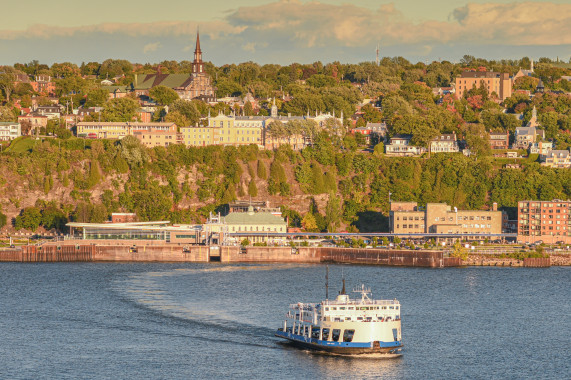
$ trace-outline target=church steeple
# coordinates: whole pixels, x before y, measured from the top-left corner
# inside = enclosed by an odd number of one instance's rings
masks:
[[[199,73],[203,73],[202,51],[201,50],[200,46],[199,31],[197,27],[197,32],[196,45],[194,54],[193,69],[193,73],[195,74]]]

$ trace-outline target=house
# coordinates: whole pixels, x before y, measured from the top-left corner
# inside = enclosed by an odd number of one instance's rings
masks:
[[[14,122],[0,122],[0,141],[9,141],[21,136],[22,135],[20,123]]]
[[[431,153],[451,153],[460,152],[459,147],[455,132],[451,134],[442,134],[434,138],[430,143],[429,147]]]
[[[21,125],[23,134],[28,134],[34,131],[38,128],[43,128],[47,127],[48,120],[48,116],[33,114],[35,113],[30,113],[30,114],[18,116],[18,122]]]
[[[498,96],[499,100],[503,101],[512,95],[512,81],[508,73],[504,73],[483,71],[464,71],[455,81],[455,94],[458,99],[462,98],[466,92],[474,88],[479,88],[484,84],[490,96],[494,93]]]
[[[538,141],[540,142],[532,143],[529,148],[529,153],[532,154],[538,154],[542,156],[546,156],[553,148],[553,142],[547,141]]]
[[[555,168],[571,168],[571,155],[569,150],[550,150],[542,159],[541,165],[550,167]]]
[[[60,118],[62,113],[64,109],[64,107],[59,105],[48,105],[44,106],[37,106],[34,111],[34,114],[43,116],[47,116],[48,120],[52,120],[55,119]]]
[[[529,127],[517,127],[515,133],[515,141],[513,147],[515,149],[528,149],[531,145],[537,141],[538,137],[544,140],[544,131],[537,129],[533,126]]]
[[[414,146],[410,144],[412,137],[411,135],[396,135],[391,137],[388,144],[385,147],[385,153],[390,156],[417,156],[422,154],[426,152],[426,148]]]
[[[375,123],[367,122],[366,127],[360,127],[351,129],[349,133],[353,134],[359,133],[364,136],[367,144],[371,143],[371,137],[377,137],[379,141],[382,141],[386,135],[387,131],[387,127],[385,123]]]
[[[490,132],[489,135],[489,141],[491,149],[506,150],[509,148],[509,132]]]
[[[234,241],[238,243],[244,239],[248,239],[251,243],[258,242],[266,242],[271,239],[275,242],[278,240],[283,241],[285,237],[274,237],[268,238],[268,236],[258,235],[265,232],[278,233],[287,233],[287,223],[285,219],[270,212],[262,211],[255,212],[254,207],[250,206],[247,212],[232,212],[222,218],[222,222],[226,227],[228,234],[235,234]]]

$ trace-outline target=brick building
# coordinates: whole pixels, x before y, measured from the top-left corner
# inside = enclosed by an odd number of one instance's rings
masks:
[[[501,102],[512,95],[512,81],[508,73],[504,73],[483,71],[464,71],[460,77],[456,78],[455,85],[456,91],[455,93],[457,98],[462,98],[465,93],[473,88],[479,88],[482,84],[486,86],[489,95],[496,93]]]
[[[489,141],[491,149],[498,149],[505,150],[509,149],[509,132],[490,132],[489,135]]]
[[[549,201],[532,201],[528,200],[518,202],[518,216],[517,241],[524,243],[534,243],[540,241],[550,244],[556,243],[562,241],[566,244],[571,243],[571,201],[556,200]]]

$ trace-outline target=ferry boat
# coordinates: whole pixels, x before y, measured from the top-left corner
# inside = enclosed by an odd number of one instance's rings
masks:
[[[274,336],[288,340],[291,344],[303,348],[324,351],[337,354],[400,354],[403,346],[401,332],[401,308],[398,300],[375,300],[370,298],[371,291],[363,285],[358,289],[353,291],[361,294],[361,299],[351,299],[345,292],[345,283],[343,279],[343,288],[335,300],[325,300],[320,303],[299,303],[290,305],[284,324],[276,332]]]

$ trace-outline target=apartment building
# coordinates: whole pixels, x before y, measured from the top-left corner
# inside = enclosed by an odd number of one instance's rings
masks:
[[[571,243],[571,201],[567,200],[559,200],[555,199],[550,201],[538,201],[528,200],[518,202],[518,212],[517,241],[524,243],[534,243],[540,241],[551,244],[563,241],[566,244]]]
[[[77,124],[77,136],[96,139],[120,139],[129,135],[134,135],[134,131],[155,132],[177,132],[177,128],[175,123],[169,122],[143,123],[135,122],[81,122]]]
[[[490,96],[494,93],[496,93],[501,102],[512,95],[512,81],[508,73],[504,73],[483,71],[465,71],[455,80],[456,96],[458,98],[462,98],[466,92],[474,88],[478,88],[485,84]]]
[[[475,237],[482,234],[498,234],[502,233],[502,212],[497,210],[497,205],[495,202],[491,211],[473,210],[459,210],[443,203],[428,203],[425,207],[421,207],[415,202],[391,202],[391,208],[389,218],[390,232],[398,234],[423,233],[450,234],[469,234]]]
[[[173,144],[177,143],[177,131],[167,131],[145,130],[138,130],[133,132],[133,136],[134,136],[140,140],[142,144],[149,148],[152,148],[158,146],[166,147]]]

